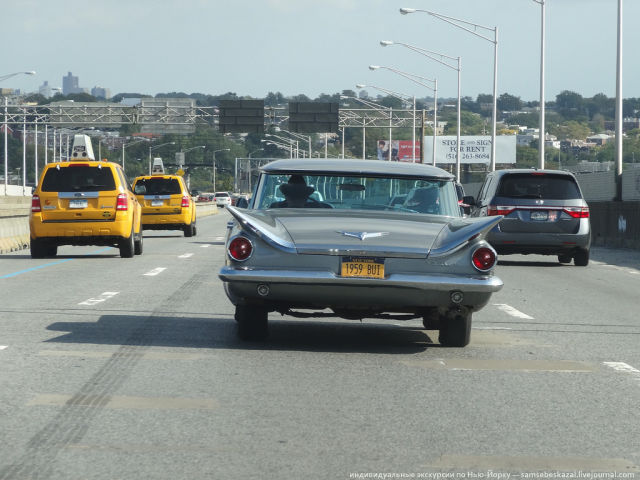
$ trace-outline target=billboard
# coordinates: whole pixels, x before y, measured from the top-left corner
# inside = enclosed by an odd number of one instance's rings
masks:
[[[486,164],[490,163],[491,157],[491,136],[460,136],[460,162],[467,164]],[[516,135],[502,135],[496,137],[496,164],[516,164]],[[436,136],[436,164],[456,164],[456,150],[457,136]],[[433,147],[433,137],[425,137],[424,141],[425,151],[425,163],[431,163]]]
[[[392,140],[391,145],[391,160],[393,161],[414,162],[414,157],[413,142],[410,140]],[[389,140],[378,140],[377,145],[377,156],[379,160],[389,160]],[[420,146],[419,141],[415,141],[415,162],[420,162]]]

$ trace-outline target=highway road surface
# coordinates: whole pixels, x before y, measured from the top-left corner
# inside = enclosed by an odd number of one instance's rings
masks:
[[[216,274],[224,260],[223,238],[230,215],[225,212],[198,221],[198,236],[186,239],[181,232],[145,232],[144,255],[122,260],[116,249],[99,247],[61,247],[57,258],[32,260],[26,250],[0,256],[0,479],[66,480],[171,479],[522,478],[640,478],[640,253],[593,248],[591,264],[585,268],[559,264],[553,256],[503,256],[496,271],[506,284],[485,309],[475,315],[471,344],[463,349],[439,347],[436,332],[422,330],[421,321],[300,320],[270,313],[270,338],[261,344],[238,341],[232,307]]]

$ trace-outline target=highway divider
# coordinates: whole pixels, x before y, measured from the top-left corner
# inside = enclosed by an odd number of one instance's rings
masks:
[[[0,254],[26,249],[29,247],[29,216],[31,204],[31,196],[4,196],[0,195]],[[219,213],[216,205],[211,203],[201,204],[196,204],[197,219]]]

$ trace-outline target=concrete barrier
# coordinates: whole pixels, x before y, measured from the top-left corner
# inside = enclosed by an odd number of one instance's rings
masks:
[[[594,245],[615,248],[625,248],[640,249],[640,201],[630,201],[628,202],[589,202],[592,233],[592,241]]]
[[[30,240],[29,229],[29,216],[31,201],[31,197],[11,196],[0,196],[0,254],[7,253],[28,248]],[[196,204],[196,214],[197,218],[205,217],[217,214],[218,210],[216,204]]]

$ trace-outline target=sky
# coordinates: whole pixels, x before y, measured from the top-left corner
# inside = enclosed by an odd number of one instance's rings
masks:
[[[419,97],[433,96],[433,90],[414,83],[389,69],[369,70],[368,65],[378,65],[438,81],[438,98],[457,97],[457,70],[448,68],[401,45],[381,47],[380,40],[392,40],[461,59],[461,95],[476,99],[478,94],[493,93],[493,44],[423,12],[402,16],[398,9],[405,7],[427,10],[491,28],[485,33],[492,39],[494,26],[498,32],[498,94],[509,93],[527,101],[540,99],[540,46],[541,6],[533,0],[55,0],[22,0],[3,3],[2,14],[0,76],[14,72],[36,70],[36,76],[19,75],[0,82],[1,87],[33,92],[46,81],[53,87],[62,87],[62,77],[72,71],[82,88],[108,87],[113,95],[123,92],[149,94],[179,92],[217,95],[230,92],[262,99],[268,92],[280,92],[286,96],[332,94],[364,84]],[[588,98],[598,93],[615,97],[617,34],[617,0],[546,0],[546,101],[554,100],[557,94],[568,89]],[[640,0],[623,0],[623,98],[640,97],[640,61],[635,49],[640,45]],[[368,86],[367,93],[375,95],[380,91]]]

